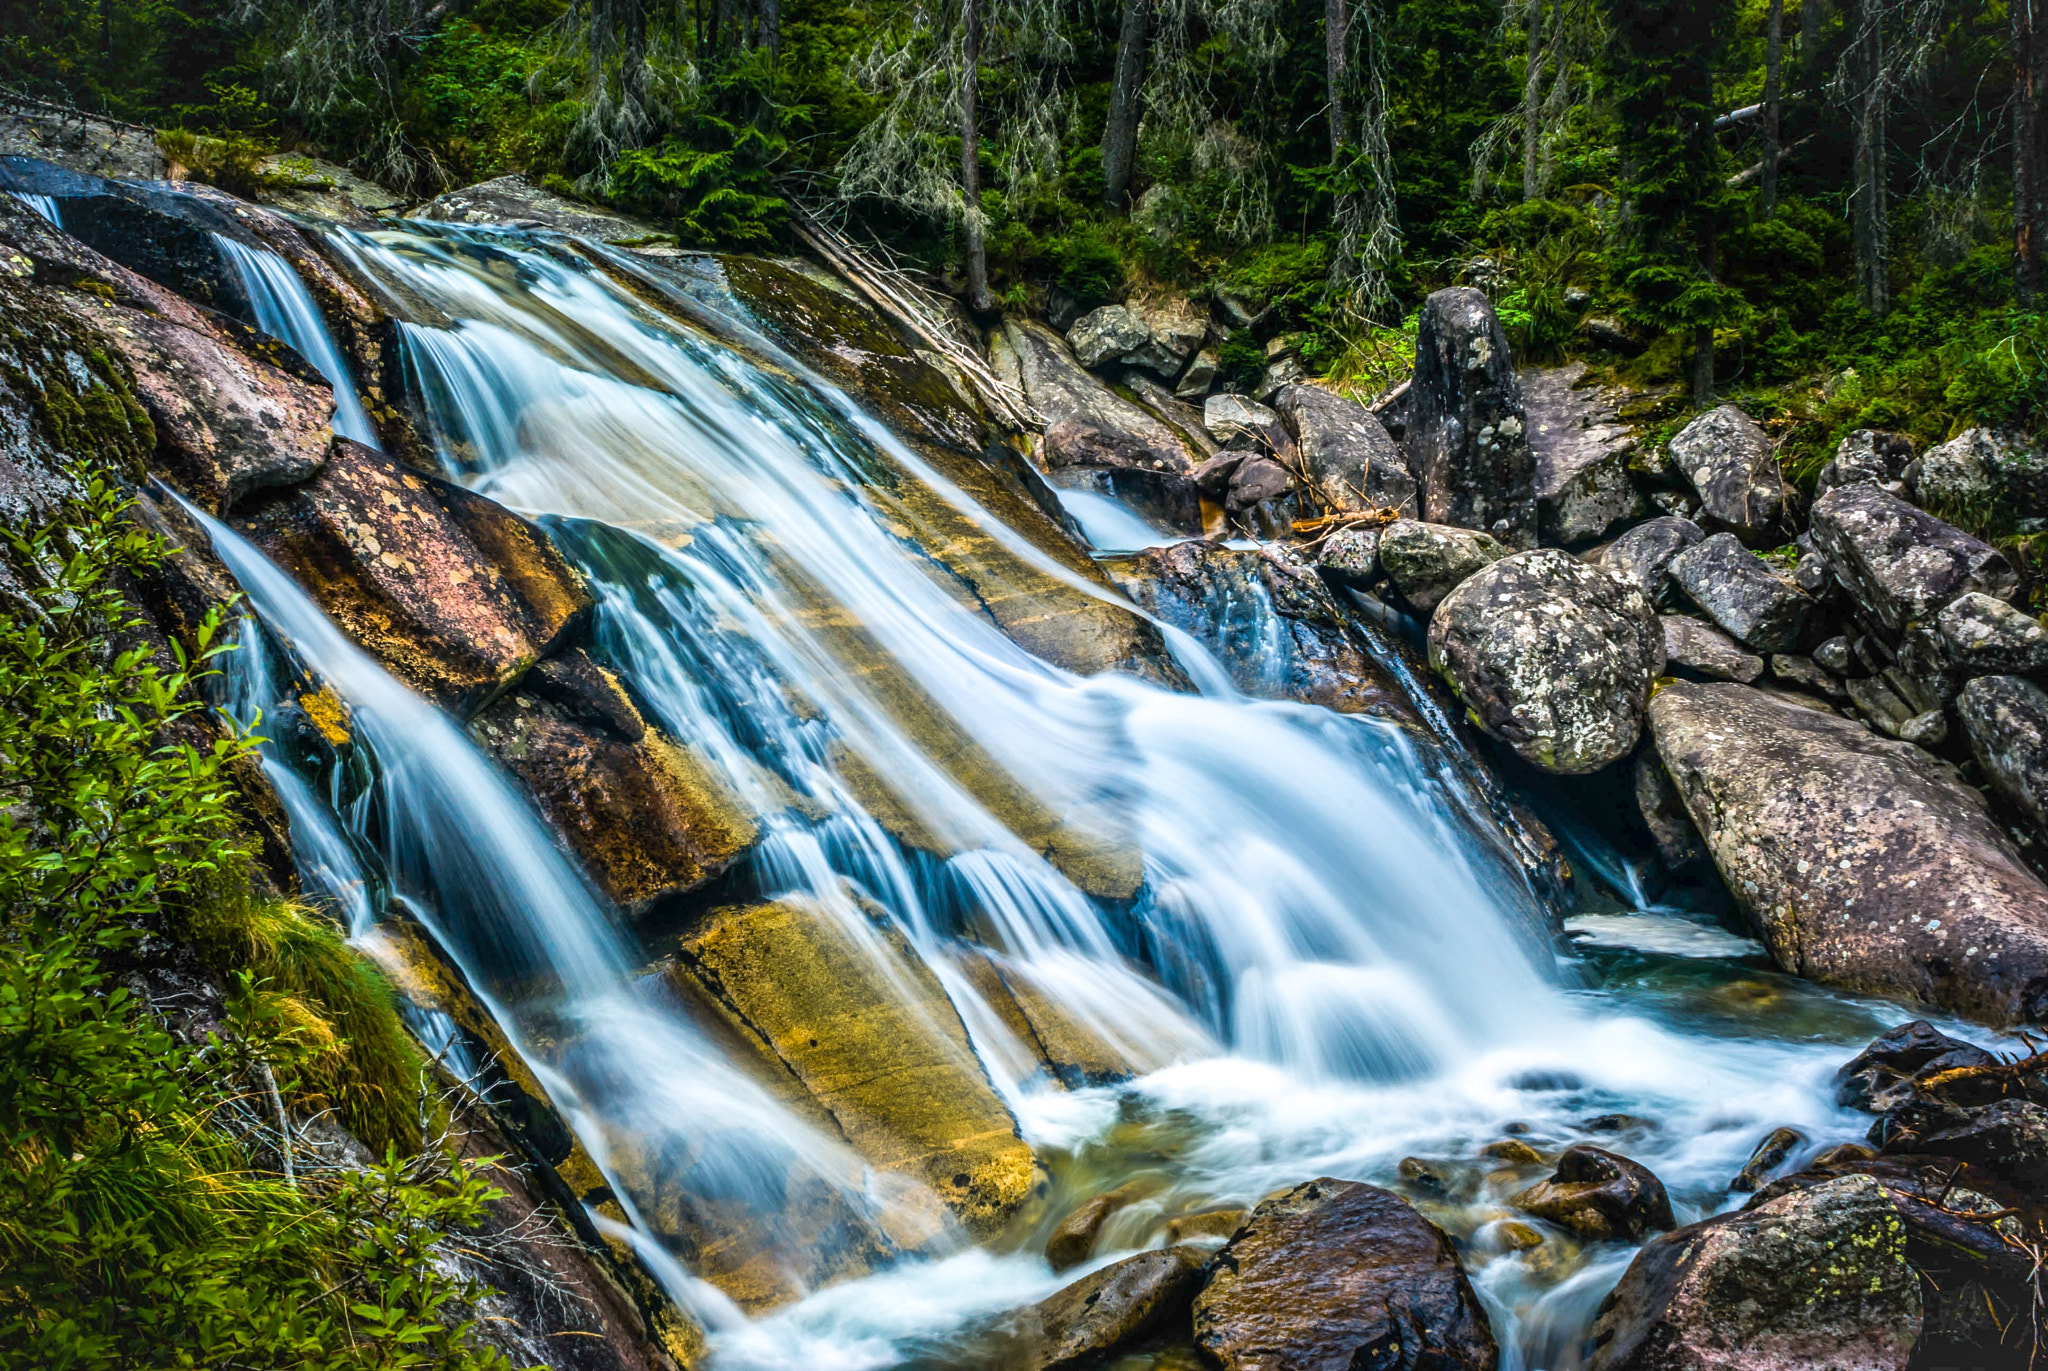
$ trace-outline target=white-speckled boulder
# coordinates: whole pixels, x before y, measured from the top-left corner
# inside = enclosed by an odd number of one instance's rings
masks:
[[[1702,505],[1700,523],[1730,531],[1749,543],[1757,543],[1783,525],[1789,495],[1768,436],[1741,409],[1724,404],[1688,423],[1668,444],[1669,456],[1698,494]]]
[[[1521,393],[1505,336],[1486,294],[1468,286],[1433,292],[1421,310],[1415,371],[1407,399],[1409,422],[1404,443],[1421,489],[1421,512],[1426,520],[1486,531],[1510,545],[1525,547],[1534,542],[1537,527],[1536,470]]]
[[[1813,542],[1835,576],[1862,609],[1893,634],[1914,622],[1934,615],[1957,597],[1976,590],[2005,601],[2017,590],[2018,577],[2004,555],[1978,539],[1867,482],[1832,489],[1813,504],[1811,530]]]
[[[1663,632],[1649,601],[1637,587],[1556,549],[1539,549],[1498,560],[1467,578],[1438,605],[1429,629],[1429,662],[1450,684],[1480,727],[1540,768],[1568,775],[1594,771],[1630,753],[1640,733],[1651,682],[1664,668]]]

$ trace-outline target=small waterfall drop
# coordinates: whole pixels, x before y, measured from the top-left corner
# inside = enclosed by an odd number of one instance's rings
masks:
[[[258,328],[292,347],[332,385],[335,408],[332,424],[338,434],[377,449],[382,445],[361,404],[353,375],[314,299],[291,264],[273,251],[244,244],[221,233],[212,235],[218,253],[236,272],[255,314]],[[50,217],[55,221],[53,204]]]
[[[62,229],[61,214],[56,196],[20,191],[9,191],[15,198],[49,222],[53,226]]]

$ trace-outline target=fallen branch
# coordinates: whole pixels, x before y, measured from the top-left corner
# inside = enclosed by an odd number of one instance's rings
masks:
[[[1764,162],[1760,161],[1729,177],[1727,183],[1730,188],[1738,188],[1761,176],[1764,169]],[[1782,149],[1778,155],[1778,160],[1781,165],[1795,153],[1812,141],[1816,135],[1809,135]]]

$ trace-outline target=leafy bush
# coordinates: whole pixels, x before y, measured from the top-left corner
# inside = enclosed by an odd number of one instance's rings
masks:
[[[1083,223],[1053,243],[1049,253],[1059,264],[1055,279],[1059,286],[1085,309],[1123,298],[1127,276],[1122,256],[1115,245],[1098,226]]]

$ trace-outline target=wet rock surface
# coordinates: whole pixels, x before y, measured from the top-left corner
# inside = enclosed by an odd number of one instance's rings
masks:
[[[1378,563],[1394,586],[1421,616],[1429,616],[1448,594],[1471,575],[1508,554],[1509,549],[1488,534],[1450,526],[1405,519],[1395,521],[1378,532]]]
[[[1922,1314],[1919,1286],[1906,1254],[1905,1229],[1883,1189],[1867,1177],[1847,1177],[1778,1197],[1743,1213],[1722,1215],[1662,1236],[1641,1251],[1604,1304],[1593,1331],[1590,1371],[1694,1371],[1733,1366],[1838,1371],[1904,1371],[1919,1334]]]
[[[2009,600],[2017,588],[2017,577],[2006,558],[1985,543],[1867,482],[1833,489],[1814,503],[1811,531],[1813,542],[1835,576],[1865,612],[1886,629],[1896,633],[1914,621],[1932,617],[1959,596],[1978,591],[2000,600]]]
[[[1722,532],[1672,558],[1667,571],[1674,585],[1725,632],[1754,650],[1765,653],[1786,652],[1796,647],[1813,607],[1810,599],[1798,588],[1775,575],[1769,566],[1731,535]]]
[[[1663,688],[1649,704],[1650,730],[1661,758],[1732,893],[1783,968],[1826,984],[1916,999],[1998,1023],[2036,1019],[2048,1008],[2048,888],[2023,866],[1991,820],[1980,797],[1922,749],[1880,737],[1859,724],[1733,684],[1681,683]]]
[[[1226,1371],[1310,1371],[1363,1366],[1403,1371],[1493,1371],[1498,1353],[1486,1316],[1445,1235],[1393,1193],[1367,1184],[1325,1178],[1301,1184],[1281,1197],[1263,1202],[1217,1258],[1212,1278],[1194,1301],[1196,1347]]]
[[[1649,1169],[1616,1153],[1583,1144],[1568,1148],[1559,1158],[1552,1176],[1512,1196],[1513,1206],[1589,1239],[1640,1242],[1650,1234],[1676,1226],[1665,1188]]]
[[[1438,607],[1429,628],[1429,659],[1485,731],[1543,769],[1566,774],[1590,772],[1630,753],[1639,737],[1651,680],[1663,670],[1663,631],[1647,599],[1633,586],[1554,549],[1539,549],[1494,562],[1465,580]]]
[[[1421,489],[1420,509],[1424,520],[1485,531],[1511,546],[1528,547],[1537,536],[1536,465],[1530,446],[1521,392],[1504,334],[1485,293],[1467,286],[1437,291],[1426,300],[1421,315],[1416,368],[1407,399],[1408,426],[1403,442]]]
[[[1025,1311],[1018,1330],[1026,1349],[1015,1364],[1039,1371],[1066,1371],[1093,1363],[1107,1353],[1143,1340],[1155,1331],[1182,1326],[1205,1273],[1206,1254],[1187,1247],[1173,1246],[1131,1256],[1093,1273]]]
[[[1329,510],[1349,512],[1371,508],[1390,509],[1410,518],[1417,514],[1417,486],[1397,445],[1376,415],[1362,405],[1316,385],[1291,385],[1277,392],[1273,404],[1293,437],[1302,471],[1320,503]]]
[[[1695,490],[1701,503],[1701,523],[1730,532],[1746,543],[1762,542],[1785,525],[1790,494],[1779,471],[1771,441],[1759,426],[1738,408],[1724,404],[1687,424],[1668,444],[1669,459]]]

